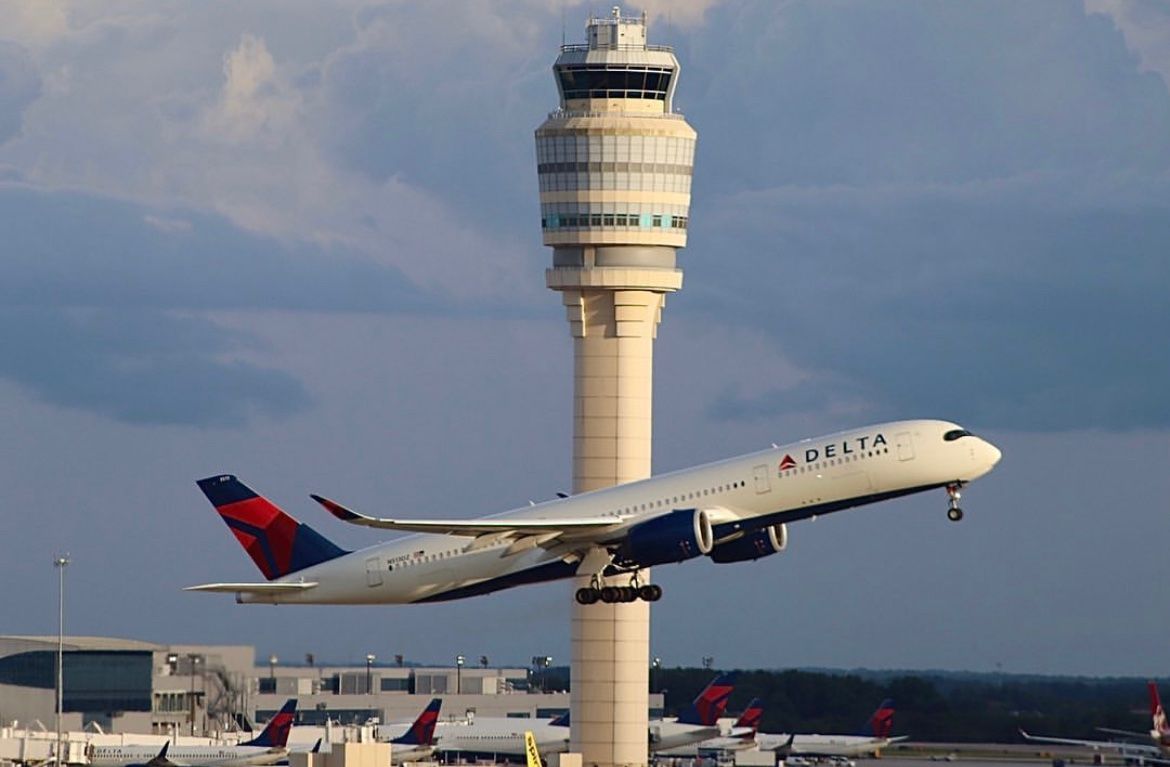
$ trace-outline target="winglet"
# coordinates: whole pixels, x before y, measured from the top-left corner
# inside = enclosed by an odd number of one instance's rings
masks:
[[[350,522],[358,522],[369,518],[355,512],[341,504],[332,500],[316,494],[310,494],[311,498],[327,510],[332,515],[343,521]]]

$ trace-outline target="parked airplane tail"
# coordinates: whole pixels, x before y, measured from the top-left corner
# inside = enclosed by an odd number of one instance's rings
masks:
[[[725,711],[729,699],[734,687],[735,673],[731,672],[717,677],[699,694],[688,708],[683,710],[678,717],[678,722],[688,724],[706,726],[714,726]]]
[[[306,525],[297,521],[267,499],[257,494],[232,475],[220,475],[198,480],[198,486],[212,504],[266,578],[272,580],[348,553]]]
[[[763,714],[762,701],[760,698],[754,698],[749,703],[734,724],[732,728],[750,728],[752,732],[741,736],[745,739],[751,739],[759,729]]]
[[[1170,735],[1170,727],[1167,722],[1167,718],[1161,702],[1158,688],[1156,682],[1152,681],[1148,681],[1148,688],[1150,700],[1153,731],[1156,736],[1160,737]]]
[[[391,741],[393,744],[423,746],[430,746],[434,744],[434,735],[442,702],[441,698],[434,698],[416,719],[405,734]]]
[[[888,739],[892,731],[894,712],[895,712],[893,699],[888,698],[882,701],[867,721],[863,729],[863,734],[879,739]]]
[[[549,725],[561,727],[570,727],[570,719],[571,711],[566,711],[549,721]]]
[[[261,733],[254,739],[240,744],[247,746],[259,746],[276,749],[284,748],[287,744],[297,705],[297,700],[291,697],[269,722]]]

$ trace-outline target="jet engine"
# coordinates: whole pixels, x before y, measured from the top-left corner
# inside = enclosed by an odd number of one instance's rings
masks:
[[[782,523],[748,533],[737,539],[716,546],[708,555],[715,563],[732,563],[753,560],[783,551],[786,547],[788,539],[786,525]]]
[[[681,509],[632,526],[616,558],[622,565],[648,567],[691,559],[711,552],[714,544],[714,532],[706,511],[694,509]]]

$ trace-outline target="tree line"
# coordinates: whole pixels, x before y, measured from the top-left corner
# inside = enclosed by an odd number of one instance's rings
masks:
[[[881,700],[892,697],[896,709],[893,732],[916,741],[1020,743],[1019,729],[1064,737],[1106,739],[1096,728],[1107,727],[1148,733],[1151,725],[1145,679],[1058,677],[942,672],[846,672],[740,670],[728,709],[729,715],[737,713],[753,698],[759,697],[764,704],[763,732],[858,734]],[[663,692],[668,716],[687,706],[717,672],[701,668],[651,669],[651,692]]]

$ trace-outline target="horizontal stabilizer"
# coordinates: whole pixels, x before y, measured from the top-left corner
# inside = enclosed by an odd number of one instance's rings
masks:
[[[319,584],[315,582],[297,582],[287,583],[283,582],[261,583],[212,583],[186,587],[185,591],[232,593],[275,594],[298,592],[314,588]]]
[[[424,533],[470,536],[511,532],[528,535],[544,533],[589,533],[603,531],[621,526],[622,522],[610,516],[579,519],[567,518],[536,519],[530,518],[493,518],[458,520],[416,520],[369,517],[356,512],[332,500],[315,494],[310,496],[337,518],[349,523],[368,527]]]

